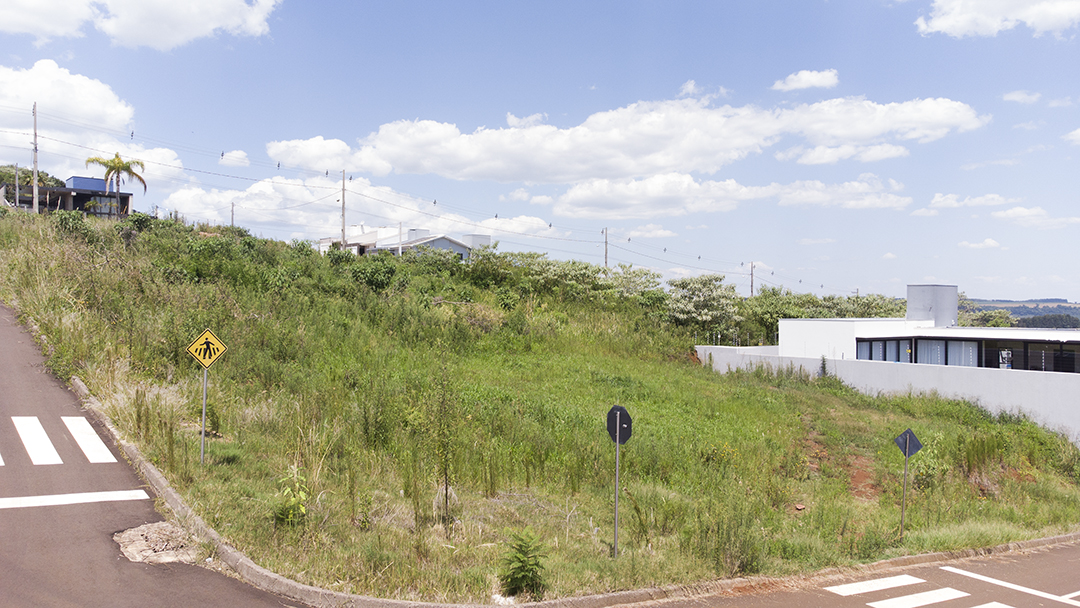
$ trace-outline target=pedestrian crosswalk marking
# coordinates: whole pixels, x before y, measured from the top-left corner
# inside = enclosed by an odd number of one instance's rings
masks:
[[[977,608],[1013,608],[1010,606],[996,601],[974,607]]]
[[[11,420],[33,465],[55,465],[64,463],[37,416],[12,416]],[[116,458],[85,417],[73,416],[62,416],[61,419],[90,464],[117,463]],[[4,466],[6,462],[0,457],[0,466]]]
[[[0,510],[18,508],[68,505],[137,500],[145,500],[150,498],[144,490],[124,490],[122,491],[108,491],[36,496],[0,498]]]
[[[1059,596],[1007,582],[948,566],[942,566],[942,570],[1006,588],[1038,597],[1062,603],[1067,605],[1080,607],[1080,602],[1063,596]]]
[[[90,463],[115,463],[116,459],[84,417],[63,416],[62,420]]]
[[[40,422],[36,416],[12,416],[12,420],[30,458],[33,465],[46,465],[63,464],[62,460],[52,444]]]
[[[926,581],[909,575],[902,575],[897,576],[858,582],[824,588],[827,590],[838,595],[847,596],[889,589],[908,585],[922,583]]]
[[[916,608],[960,598],[971,595],[965,592],[946,587],[920,593],[868,603],[871,608]]]

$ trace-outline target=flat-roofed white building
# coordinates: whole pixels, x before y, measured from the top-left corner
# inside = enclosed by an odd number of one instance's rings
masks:
[[[946,285],[909,285],[906,319],[780,319],[778,347],[696,347],[700,359],[720,372],[766,366],[776,369],[793,366],[815,375],[823,368],[853,387],[867,394],[921,392],[936,392],[943,396],[972,401],[991,411],[1021,411],[1038,422],[1064,431],[1074,438],[1080,436],[1080,330],[976,327],[957,326],[957,287]]]

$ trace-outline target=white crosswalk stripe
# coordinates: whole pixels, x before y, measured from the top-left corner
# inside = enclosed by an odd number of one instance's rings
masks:
[[[20,497],[8,497],[0,498],[0,510],[20,508],[56,506],[122,501],[143,500],[149,500],[149,495],[143,490],[130,490],[95,492],[53,495]]]
[[[117,461],[101,439],[84,417],[63,416],[62,420],[90,463],[113,463]]]
[[[33,465],[49,465],[64,464],[49,438],[39,420],[36,416],[15,416],[11,418],[30,458]]]
[[[870,603],[866,604],[872,608],[916,608],[960,598],[971,595],[965,592],[947,587],[924,592]]]
[[[916,584],[925,582],[924,580],[908,575],[897,576],[858,582],[842,585],[827,587],[825,589],[838,595],[847,596],[889,589],[907,585]]]
[[[38,417],[34,416],[12,416],[11,420],[33,465],[59,465],[64,463]],[[117,463],[116,459],[85,417],[63,416],[61,418],[68,431],[90,464],[109,463]],[[6,464],[0,456],[0,467]]]
[[[866,603],[871,608],[918,608],[970,596],[970,593],[947,587]],[[909,575],[894,576],[828,587],[824,590],[843,596],[852,596],[872,593],[926,582],[925,580]],[[1010,606],[997,602],[991,602],[974,608],[1011,608]]]

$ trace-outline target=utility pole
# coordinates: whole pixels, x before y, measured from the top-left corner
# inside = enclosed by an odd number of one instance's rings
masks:
[[[33,126],[34,130],[33,151],[33,181],[32,185],[33,205],[33,211],[36,215],[39,211],[38,198],[38,156],[37,133],[37,125],[36,102],[34,102],[33,109]]]
[[[750,268],[751,272],[750,274],[751,282],[750,286],[751,290],[751,297],[755,296],[754,295],[754,275],[755,263],[751,261],[751,266]]]
[[[608,228],[605,228],[603,231],[605,238],[604,247],[604,262],[605,268],[608,268]]]
[[[403,233],[402,222],[399,222],[399,236],[398,255],[399,259],[402,255]]]
[[[19,176],[18,165],[16,162],[15,167],[15,206],[17,210],[19,203]]]
[[[230,227],[231,226],[235,226],[235,202],[232,202],[231,207]]]
[[[341,249],[346,250],[346,231],[345,208],[345,170],[342,170],[342,185],[341,202],[342,206],[341,213],[341,227],[342,231],[341,240]]]

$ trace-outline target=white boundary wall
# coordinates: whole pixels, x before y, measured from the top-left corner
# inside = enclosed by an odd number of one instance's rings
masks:
[[[967,400],[991,412],[1021,412],[1034,421],[1050,429],[1062,432],[1075,442],[1080,438],[1080,373],[1049,372],[886,362],[846,359],[826,359],[828,373],[837,377],[846,384],[866,394],[936,393],[943,397]],[[712,346],[696,346],[697,355],[703,363],[722,373],[736,369],[750,370],[763,366],[779,369],[794,366],[816,377],[821,370],[821,358],[779,356],[777,347],[744,348]]]

